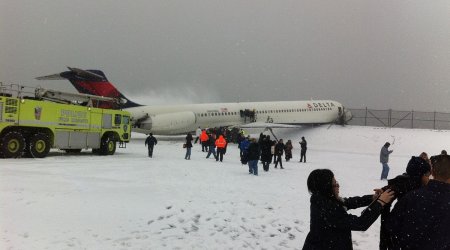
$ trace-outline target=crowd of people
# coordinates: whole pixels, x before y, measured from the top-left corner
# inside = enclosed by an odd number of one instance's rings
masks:
[[[310,202],[310,229],[303,246],[304,250],[325,249],[353,249],[351,231],[365,231],[381,216],[379,250],[400,249],[440,250],[450,249],[450,238],[448,234],[450,230],[450,157],[444,149],[441,154],[430,157],[424,152],[417,156],[413,156],[408,162],[405,173],[388,180],[389,166],[389,155],[394,151],[389,149],[390,143],[386,142],[380,150],[380,161],[382,165],[381,180],[387,180],[388,185],[374,189],[374,193],[359,197],[341,198],[339,191],[340,186],[331,170],[327,169],[317,169],[312,171],[307,180],[307,187],[311,195]],[[292,140],[283,143],[283,139],[271,140],[271,136],[261,133],[258,139],[247,136],[239,130],[236,141],[230,141],[237,144],[240,152],[240,160],[242,164],[248,164],[249,174],[258,175],[258,162],[261,161],[264,172],[269,171],[269,166],[272,162],[275,168],[283,169],[283,155],[286,162],[292,159]],[[216,161],[223,161],[230,136],[225,130],[220,129],[208,130],[199,128],[196,132],[195,143],[199,142],[208,159],[212,154]],[[194,139],[192,134],[188,133],[183,146],[186,150],[185,160],[189,160]],[[302,136],[300,143],[300,162],[306,162],[307,140]],[[158,141],[150,134],[145,141],[150,158],[154,148]],[[349,214],[346,210],[365,207],[360,216]],[[391,210],[392,203],[397,201]]]
[[[200,143],[202,151],[206,153],[206,158],[214,157],[215,160],[222,162],[226,153],[226,150],[229,143],[237,144],[240,152],[240,162],[243,164],[248,164],[250,174],[258,175],[258,162],[261,161],[264,171],[268,172],[271,163],[275,164],[274,168],[284,169],[283,164],[283,155],[286,162],[292,160],[292,151],[294,148],[290,139],[285,144],[283,139],[279,139],[271,140],[270,136],[261,133],[258,140],[247,136],[243,130],[235,128],[231,129],[225,128],[201,129],[200,126],[195,132],[195,140],[191,133],[187,133],[183,146],[186,150],[185,159],[190,160],[193,145]],[[154,147],[157,143],[157,139],[150,133],[146,139],[145,144],[148,148],[148,156],[153,158],[153,151]],[[303,136],[299,143],[301,148],[301,153],[300,162],[306,162],[306,157],[307,143]]]

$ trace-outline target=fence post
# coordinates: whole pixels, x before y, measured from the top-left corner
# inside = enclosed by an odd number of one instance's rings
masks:
[[[436,111],[434,111],[433,127],[434,130],[436,130]]]
[[[368,109],[366,106],[365,113],[365,118],[364,122],[365,120],[364,125],[367,126],[367,119]]]
[[[414,110],[412,110],[411,113],[411,127],[413,130],[414,126]]]
[[[388,127],[391,128],[391,126],[392,128],[391,123],[392,109],[389,109],[388,114]]]

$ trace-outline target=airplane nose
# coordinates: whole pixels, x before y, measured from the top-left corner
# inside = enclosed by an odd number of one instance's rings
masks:
[[[347,109],[344,109],[344,115],[343,113],[345,124],[347,124],[353,117],[351,111]]]

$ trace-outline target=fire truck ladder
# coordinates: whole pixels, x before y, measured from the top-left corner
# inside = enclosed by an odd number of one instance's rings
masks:
[[[75,102],[79,104],[82,103],[86,103],[86,106],[92,107],[94,101],[98,103],[99,102],[107,102],[116,104],[119,107],[124,103],[120,98],[116,98],[99,96],[86,94],[82,94],[70,93],[41,88],[36,88],[35,93],[35,98],[42,99],[60,103],[73,103]]]

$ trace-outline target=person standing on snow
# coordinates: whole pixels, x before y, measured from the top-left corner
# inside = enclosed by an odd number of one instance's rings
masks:
[[[146,138],[145,142],[145,146],[148,146],[148,155],[151,159],[152,158],[153,150],[154,146],[157,144],[157,140],[153,135],[151,132],[147,138]]]
[[[450,156],[446,155],[439,155],[431,157],[432,168],[430,168],[433,179],[429,180],[426,185],[418,189],[408,192],[402,199],[397,202],[388,219],[386,227],[392,236],[393,249],[418,249],[423,250],[450,249],[450,239],[449,235],[450,227]],[[416,168],[415,172],[421,172],[420,168]]]
[[[211,154],[213,154],[214,158],[217,160],[218,158],[216,153],[215,144],[215,134],[211,134],[209,137],[209,139],[206,143],[208,146],[208,153],[206,157],[208,159]]]
[[[307,180],[307,187],[311,195],[310,202],[310,230],[306,237],[302,250],[321,249],[325,249],[348,250],[353,249],[352,242],[352,235],[351,231],[365,231],[376,221],[383,207],[394,199],[394,192],[389,189],[381,193],[376,192],[374,195],[367,195],[360,197],[341,198],[339,191],[340,186],[331,170],[327,169],[316,169],[311,172]],[[347,213],[347,210],[366,206],[369,207],[363,211],[359,217],[353,214]]]
[[[251,142],[249,141],[247,137],[239,144],[240,154],[240,159],[242,164],[246,164],[248,160],[247,158],[248,148]]]
[[[284,144],[282,139],[279,139],[278,143],[275,146],[275,153],[276,159],[275,164],[275,168],[277,168],[278,163],[280,164],[280,168],[283,169],[284,169],[282,165],[282,157],[284,150],[285,145]]]
[[[247,157],[249,169],[249,174],[258,175],[258,163],[260,156],[260,147],[255,138],[250,139],[250,143],[247,152]]]
[[[191,133],[188,133],[186,137],[186,141],[185,145],[186,151],[185,158],[186,160],[190,160],[191,152],[191,148],[193,147],[192,142],[193,138]]]
[[[220,135],[218,139],[215,141],[215,145],[217,148],[217,154],[216,161],[220,160],[221,163],[223,160],[223,155],[225,154],[226,150],[227,142],[223,136],[224,135]]]
[[[292,157],[292,150],[293,148],[291,140],[288,140],[285,145],[285,157],[287,163]]]
[[[205,129],[203,129],[201,134],[200,137],[200,142],[202,146],[202,152],[208,152],[208,145],[209,137]]]
[[[427,185],[429,181],[429,177],[431,173],[431,164],[427,161],[428,157],[424,157],[425,152],[423,152],[420,157],[412,156],[406,167],[406,172],[392,179],[388,179],[388,185],[382,188],[382,190],[390,189],[395,191],[395,197],[397,200],[397,205],[401,201],[406,194]],[[394,249],[398,248],[393,248],[394,244],[393,235],[391,235],[386,226],[391,214],[391,203],[385,205],[381,213],[380,224],[380,240],[379,249],[381,250]]]
[[[261,163],[262,161],[264,171],[269,171],[269,166],[271,162],[272,158],[271,148],[272,146],[272,142],[269,135],[263,135],[259,138],[261,139],[260,145],[261,155]]]
[[[301,147],[301,149],[300,162],[304,161],[305,164],[306,162],[306,156],[307,146],[307,142],[304,137],[300,138],[303,139],[299,143]]]
[[[388,163],[389,159],[389,155],[394,151],[392,150],[388,150],[390,143],[388,142],[386,142],[380,151],[380,162],[382,163],[382,167],[381,180],[387,180],[388,174],[390,169]]]

